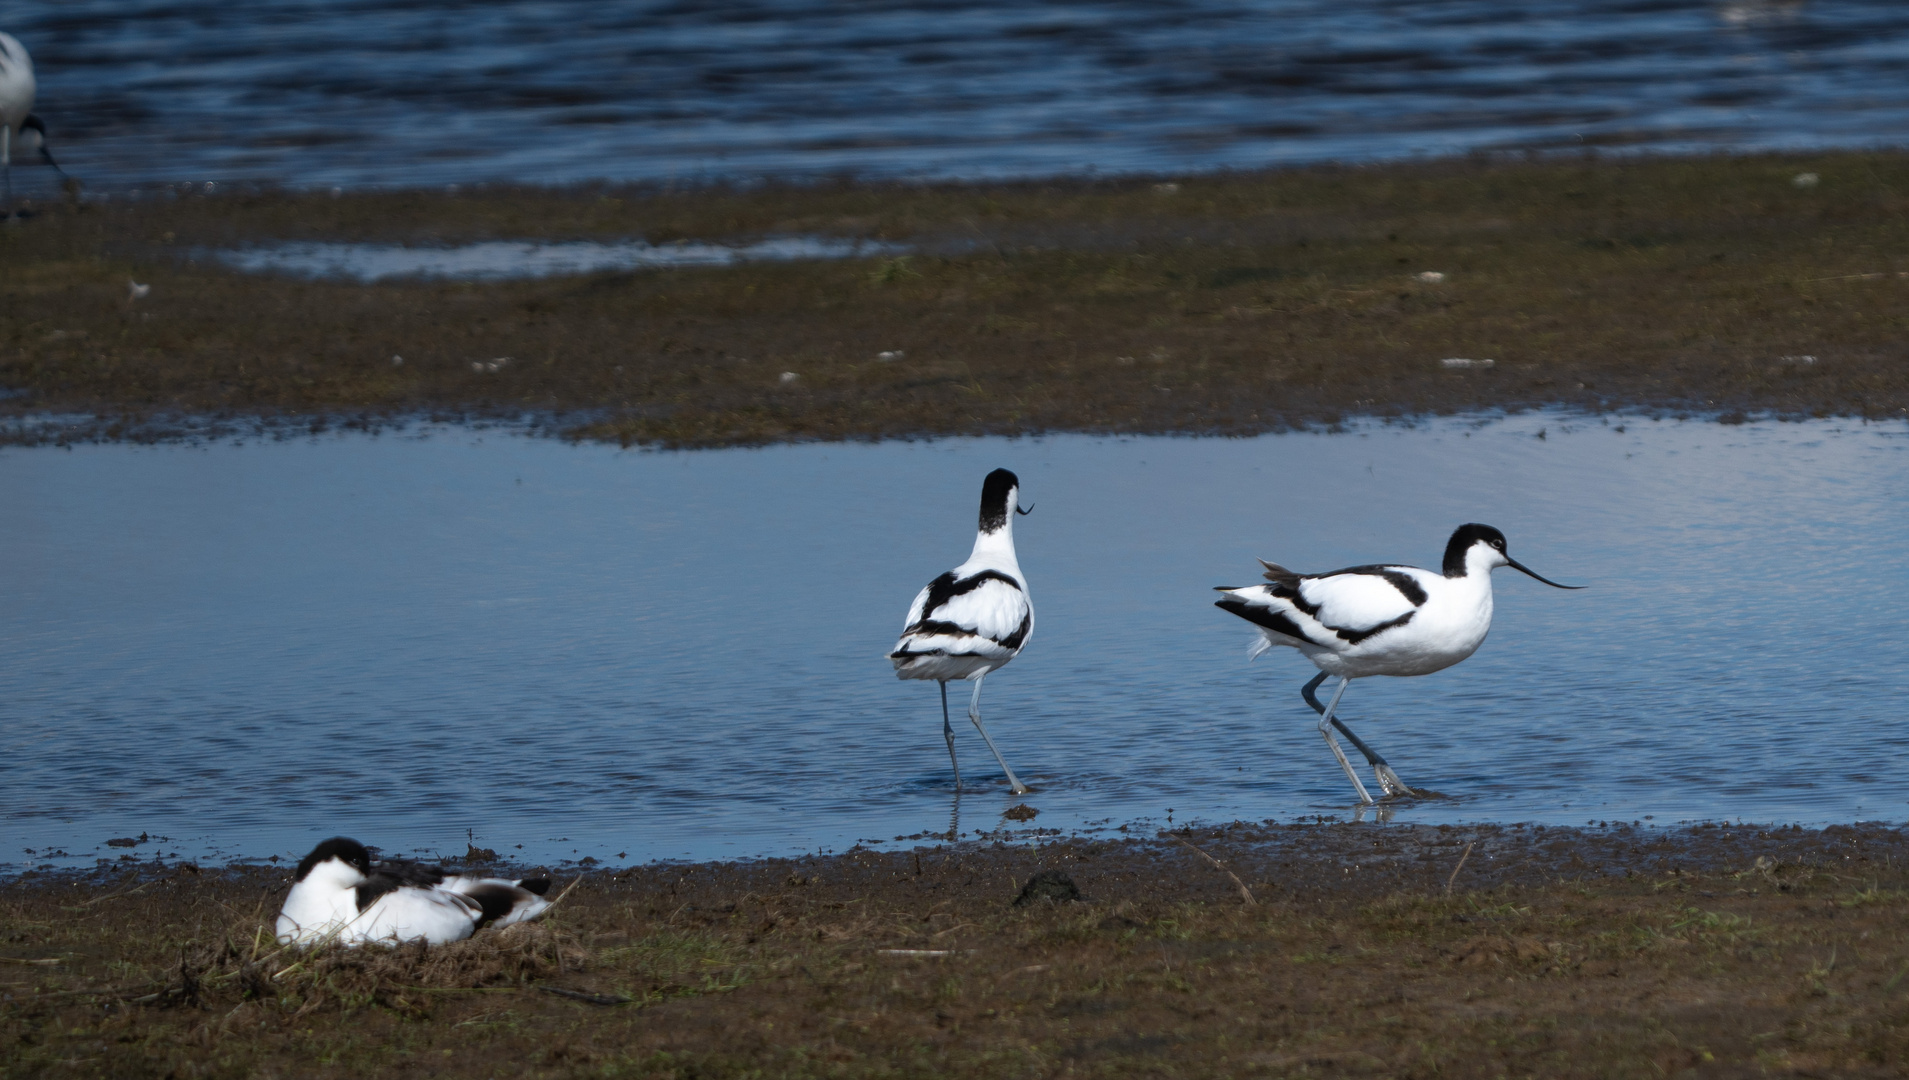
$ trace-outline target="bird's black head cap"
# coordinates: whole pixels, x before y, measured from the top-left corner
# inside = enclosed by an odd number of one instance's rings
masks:
[[[1506,549],[1506,539],[1500,530],[1488,525],[1477,523],[1468,523],[1455,530],[1450,539],[1443,558],[1442,572],[1449,577],[1463,576],[1465,572],[1466,554],[1477,542],[1484,541],[1503,553]]]
[[[300,861],[296,869],[294,881],[303,881],[316,866],[332,858],[336,858],[354,867],[364,874],[370,875],[371,861],[368,849],[362,844],[350,838],[335,837],[322,842]]]
[[[1019,485],[1018,476],[1007,469],[996,469],[986,476],[980,505],[979,526],[983,532],[993,532],[1007,526],[1009,510],[1015,509],[1012,499]]]

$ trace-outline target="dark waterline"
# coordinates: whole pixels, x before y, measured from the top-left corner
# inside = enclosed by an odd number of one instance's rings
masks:
[[[421,185],[469,182],[671,181],[769,177],[982,178],[1193,171],[1495,151],[1607,148],[1673,152],[1898,146],[1909,140],[1909,6],[1887,0],[1541,0],[1350,0],[916,4],[776,3],[387,2],[267,0],[251,4],[83,0],[60,4],[0,4],[0,24],[32,49],[40,71],[40,107],[66,165],[99,189],[161,180],[254,180],[306,185]]]
[[[1249,627],[1211,607],[1210,586],[1254,581],[1260,556],[1308,570],[1384,559],[1434,564],[1453,525],[1473,519],[1500,526],[1526,565],[1591,589],[1565,594],[1504,572],[1492,636],[1472,659],[1431,677],[1357,682],[1343,711],[1411,782],[1455,797],[1400,808],[1403,823],[1743,820],[1808,824],[1909,818],[1897,778],[1909,765],[1909,643],[1887,598],[1909,587],[1908,431],[1901,425],[1602,421],[1543,416],[1236,440],[1079,436],[649,453],[443,428],[426,438],[348,435],[240,446],[92,446],[0,452],[0,823],[0,866],[91,864],[112,837],[168,836],[135,849],[197,857],[292,855],[337,832],[398,849],[461,854],[466,837],[521,859],[729,858],[834,848],[949,830],[1110,827],[1125,823],[1352,817],[1351,794],[1297,692],[1312,669],[1285,649],[1248,664]],[[955,800],[933,687],[896,681],[883,657],[917,588],[968,553],[980,477],[1002,464],[1018,471],[1037,510],[1016,528],[1039,619],[1026,654],[987,682],[989,729],[1035,794],[1014,799],[973,731],[957,733],[971,794]],[[1024,800],[1042,813],[1018,826],[1001,815]]]

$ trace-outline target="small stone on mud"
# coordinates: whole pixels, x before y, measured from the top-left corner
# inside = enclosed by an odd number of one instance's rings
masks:
[[[1079,889],[1069,876],[1057,870],[1043,870],[1028,880],[1011,906],[1020,907],[1041,901],[1062,902],[1078,901],[1081,897]]]
[[[779,383],[785,386],[793,384],[797,382],[799,378],[798,374],[794,372],[786,371],[779,376]]]
[[[1416,275],[1416,279],[1422,283],[1431,284],[1435,284],[1442,283],[1445,279],[1445,273],[1434,271],[1424,271]]]

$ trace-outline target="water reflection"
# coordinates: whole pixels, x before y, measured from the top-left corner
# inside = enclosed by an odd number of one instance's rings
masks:
[[[1896,779],[1909,765],[1909,640],[1888,597],[1909,588],[1909,436],[1902,425],[1598,422],[1552,416],[1249,439],[993,439],[654,454],[438,428],[427,437],[340,436],[239,446],[106,446],[0,451],[0,811],[9,859],[114,856],[107,838],[168,837],[182,854],[296,854],[339,832],[402,850],[462,852],[466,841],[531,859],[715,857],[1089,827],[1137,822],[1351,816],[1344,778],[1318,745],[1315,717],[1296,691],[1312,670],[1290,654],[1246,662],[1251,630],[1210,606],[1210,588],[1252,574],[1255,556],[1310,570],[1395,558],[1434,564],[1454,523],[1486,520],[1514,536],[1521,559],[1593,586],[1568,603],[1518,575],[1498,583],[1493,635],[1466,663],[1422,679],[1362,681],[1347,722],[1378,738],[1402,773],[1453,798],[1380,807],[1398,821],[1737,818],[1813,823],[1909,817]],[[1032,787],[1038,821],[1002,820],[1015,800],[997,772],[956,802],[937,713],[881,660],[898,627],[893,597],[919,589],[920,564],[965,553],[979,477],[1012,466],[1042,510],[1016,534],[1022,566],[1042,602],[1040,636],[988,686],[1001,718],[992,733]],[[973,733],[962,752],[990,761]]]
[[[657,245],[639,241],[545,243],[497,241],[443,248],[377,244],[298,242],[202,252],[210,258],[240,271],[367,282],[403,277],[496,280],[538,278],[611,271],[728,266],[743,262],[843,259],[902,253],[906,247],[882,242],[821,237],[777,237],[749,244],[725,245],[687,241]]]

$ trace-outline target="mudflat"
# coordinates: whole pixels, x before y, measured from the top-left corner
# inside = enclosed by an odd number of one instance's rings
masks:
[[[285,951],[270,942],[270,923],[290,878],[285,866],[204,867],[127,859],[87,874],[31,873],[0,885],[0,1073],[9,1076],[509,1075],[514,1076],[1380,1076],[1899,1075],[1909,1058],[1906,835],[1881,825],[1812,829],[1716,824],[1660,829],[1611,822],[1581,828],[1259,823],[1106,838],[1022,835],[1015,843],[922,843],[809,858],[557,871],[564,897],[545,920],[440,948]]]
[[[1163,179],[960,185],[821,184],[803,187],[494,189],[345,194],[200,189],[45,206],[0,236],[0,426],[9,442],[134,437],[286,425],[378,424],[400,416],[525,417],[567,436],[669,446],[1057,431],[1244,434],[1373,418],[1548,406],[1717,416],[1908,416],[1909,157],[1896,152],[1503,163],[1484,159]],[[369,284],[238,273],[213,258],[220,249],[309,241],[451,245],[496,239],[744,242],[778,235],[883,242],[879,257],[602,273],[524,281],[389,280]]]

